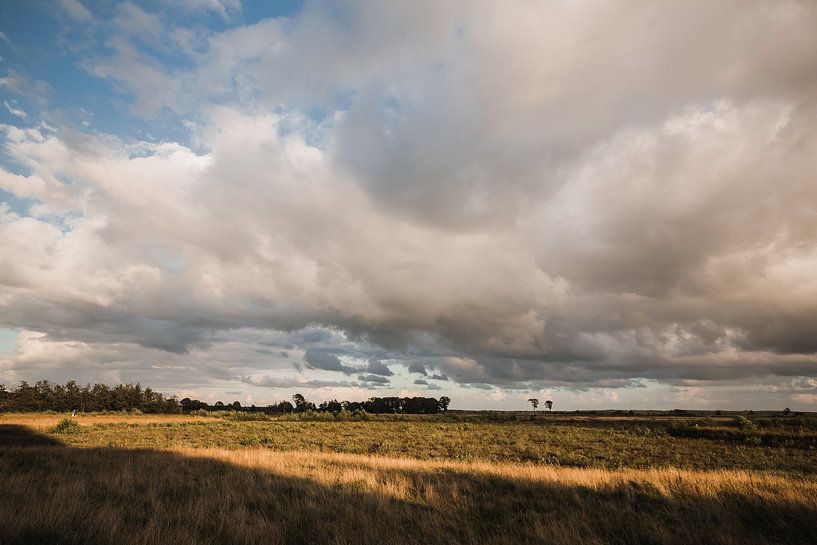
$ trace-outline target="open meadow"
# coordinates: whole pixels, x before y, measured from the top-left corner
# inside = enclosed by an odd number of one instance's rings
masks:
[[[66,421],[58,414],[4,414],[0,422],[0,543],[341,543],[723,543],[814,543],[817,531],[817,428],[812,417],[608,417],[583,417],[566,414],[456,413],[429,416],[387,415],[352,419],[323,414],[270,416],[224,412],[204,416],[116,414],[82,415]]]

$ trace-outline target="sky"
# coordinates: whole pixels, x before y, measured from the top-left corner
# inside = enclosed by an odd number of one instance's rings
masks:
[[[449,396],[455,409],[526,409],[528,398],[552,399],[555,409],[817,409],[817,3],[804,0],[687,2],[574,1],[248,2],[237,0],[147,0],[143,2],[0,1],[0,381],[138,382],[181,397],[265,405],[301,394],[314,401],[393,395]]]

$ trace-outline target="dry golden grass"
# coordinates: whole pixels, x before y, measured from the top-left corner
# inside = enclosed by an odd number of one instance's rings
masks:
[[[140,415],[120,414],[94,414],[88,415],[80,413],[74,420],[81,425],[86,426],[101,424],[121,423],[134,424],[200,422],[204,420],[218,420],[215,418],[205,418],[186,415],[144,414]],[[65,418],[67,414],[29,413],[0,413],[0,425],[7,424],[13,424],[22,425],[39,431],[53,428],[60,421]]]
[[[667,469],[617,471],[487,463],[464,463],[312,452],[274,452],[269,450],[70,448],[21,426],[4,426],[0,431],[5,438],[0,455],[0,545],[23,543],[175,544],[324,543],[349,544],[477,544],[559,543],[564,544],[712,543],[717,544],[813,544],[817,531],[817,482],[812,478],[737,471],[709,472]]]

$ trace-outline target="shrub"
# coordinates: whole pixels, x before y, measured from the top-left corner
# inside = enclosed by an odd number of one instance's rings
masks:
[[[225,419],[236,421],[271,421],[272,417],[262,412],[248,412],[234,411],[224,415]]]
[[[52,433],[61,434],[74,434],[82,432],[83,427],[71,418],[64,418],[52,429]]]
[[[257,447],[261,445],[261,439],[255,435],[250,435],[252,436],[245,437],[239,440],[239,442],[242,446],[253,447]]]
[[[754,422],[747,418],[741,415],[735,416],[735,423],[738,428],[745,433],[753,433],[757,432],[757,427]]]

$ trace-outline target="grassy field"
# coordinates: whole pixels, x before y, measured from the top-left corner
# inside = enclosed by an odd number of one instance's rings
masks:
[[[501,543],[764,543],[814,543],[817,535],[817,435],[811,418],[747,422],[734,418],[605,417],[460,415],[428,417],[373,417],[365,421],[305,420],[296,418],[245,420],[248,415],[194,416],[103,415],[76,417],[70,426],[56,427],[64,415],[0,414],[0,543]]]

